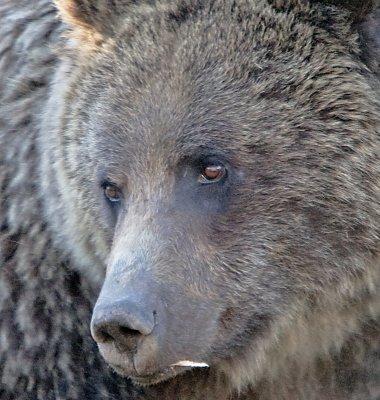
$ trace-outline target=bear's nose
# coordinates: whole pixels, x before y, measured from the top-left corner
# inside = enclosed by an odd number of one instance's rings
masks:
[[[118,350],[122,352],[127,351],[135,351],[138,343],[141,338],[152,333],[155,325],[155,312],[144,309],[130,300],[125,300],[107,304],[97,304],[94,310],[91,325],[91,333],[94,339],[98,344],[105,343],[109,343],[113,342]]]

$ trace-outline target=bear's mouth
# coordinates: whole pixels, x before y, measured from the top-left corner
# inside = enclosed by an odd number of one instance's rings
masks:
[[[170,379],[193,368],[190,367],[179,367],[171,366],[154,373],[146,375],[132,375],[129,373],[127,373],[123,367],[119,365],[115,365],[111,364],[111,366],[119,375],[126,376],[133,381],[133,383],[143,386],[153,385]]]
[[[148,375],[138,376],[130,376],[129,378],[136,384],[143,386],[151,385],[159,383],[170,379],[177,375],[178,375],[179,372],[173,371],[175,370],[166,369],[156,373]]]

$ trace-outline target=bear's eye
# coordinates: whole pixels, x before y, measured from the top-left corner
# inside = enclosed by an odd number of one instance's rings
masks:
[[[219,182],[224,178],[226,177],[227,173],[227,172],[226,168],[222,165],[206,165],[201,168],[201,173],[198,179],[200,183],[214,183]]]
[[[105,183],[103,186],[104,193],[106,198],[111,202],[115,203],[120,201],[122,196],[121,194],[121,190],[115,185],[110,183]]]

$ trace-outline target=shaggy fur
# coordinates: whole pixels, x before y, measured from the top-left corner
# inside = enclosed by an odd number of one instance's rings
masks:
[[[90,336],[89,324],[92,309],[99,287],[76,271],[63,253],[52,245],[51,234],[44,218],[41,201],[44,196],[38,188],[39,184],[37,138],[40,132],[40,117],[48,97],[48,87],[57,62],[52,45],[59,44],[63,29],[56,17],[56,10],[49,1],[39,1],[32,4],[28,1],[3,1],[0,7],[1,24],[0,141],[0,178],[1,186],[0,209],[0,244],[0,396],[1,400],[62,399],[110,399],[129,398],[129,394],[134,393],[125,380],[118,379],[102,361]]]
[[[0,263],[0,400],[99,399],[379,400],[380,396],[380,138],[378,3],[374,2],[277,0],[157,1],[57,0],[55,6],[47,0],[20,1],[3,0],[0,6]],[[147,372],[187,357],[210,363],[210,369],[189,371],[143,389],[115,373],[105,364],[89,333],[91,313],[104,281],[103,291],[128,292],[139,275],[147,276],[145,298],[153,297],[161,330],[150,335],[161,345],[146,351],[140,343],[136,356],[149,360]],[[200,165],[210,159],[227,166],[228,178],[217,184],[199,186]],[[127,362],[131,355],[99,343],[100,352],[111,365],[118,354],[123,375],[132,375]],[[116,184],[123,196],[120,208],[111,208],[103,193],[104,181]]]

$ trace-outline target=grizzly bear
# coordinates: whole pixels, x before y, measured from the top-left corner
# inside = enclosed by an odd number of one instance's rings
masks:
[[[0,400],[100,399],[255,400],[380,400],[380,13],[377,1],[255,0],[1,0],[0,13]]]

